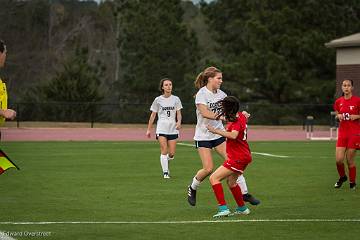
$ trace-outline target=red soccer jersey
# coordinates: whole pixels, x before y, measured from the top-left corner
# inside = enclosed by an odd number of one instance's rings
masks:
[[[245,116],[241,113],[238,113],[239,117],[237,118],[235,122],[229,122],[227,125],[226,129],[229,133],[230,132],[234,130],[238,131],[239,133],[236,139],[227,139],[226,144],[226,149],[227,155],[229,160],[239,160],[243,161],[247,163],[250,163],[252,159],[250,150],[249,146],[247,142],[247,120]]]
[[[359,119],[355,120],[350,120],[349,115],[360,115],[360,98],[356,96],[352,96],[350,99],[346,99],[343,97],[338,98],[335,102],[334,106],[334,110],[338,112],[339,114],[343,114],[344,118],[344,120],[340,121],[339,130],[339,135],[358,134],[360,133],[360,123]]]

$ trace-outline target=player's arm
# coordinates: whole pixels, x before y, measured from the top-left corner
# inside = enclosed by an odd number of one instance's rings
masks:
[[[182,117],[181,110],[177,110],[176,113],[177,120],[176,124],[176,128],[177,130],[181,128]]]
[[[360,119],[360,114],[356,114],[352,115],[353,114],[349,115],[349,119],[353,121],[356,120]],[[358,98],[356,99],[358,99],[357,104],[358,109],[360,106],[360,99]]]
[[[336,118],[340,119],[338,120],[340,121],[344,120],[344,118],[343,114],[340,114],[337,110],[336,112]]]
[[[156,114],[156,112],[152,112],[149,119],[148,123],[147,132],[146,130],[146,135],[149,139],[151,136],[151,129],[153,124],[156,117],[157,112]]]
[[[211,132],[215,134],[217,134],[230,139],[236,139],[239,133],[239,131],[235,130],[233,130],[230,132],[219,129],[217,129],[209,125],[207,125],[207,129]]]
[[[10,109],[6,109],[4,110],[0,110],[0,116],[1,116],[7,119],[13,120],[16,116],[16,112],[14,110]]]
[[[360,115],[350,115],[349,118],[350,116],[350,120],[355,120],[360,119]]]
[[[205,118],[215,120],[219,120],[219,116],[215,113],[209,110],[206,105],[202,104],[196,104],[197,108],[202,116]]]

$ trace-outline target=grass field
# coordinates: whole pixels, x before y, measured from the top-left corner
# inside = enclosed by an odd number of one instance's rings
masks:
[[[216,202],[207,179],[198,191],[198,202],[196,207],[190,207],[186,200],[187,185],[201,164],[195,149],[188,146],[179,145],[175,159],[170,166],[172,178],[168,180],[162,179],[159,160],[159,148],[157,142],[2,142],[2,149],[21,167],[20,172],[12,169],[0,176],[0,232],[10,233],[14,239],[174,239],[350,239],[356,239],[360,234],[360,194],[355,191],[350,191],[347,183],[342,189],[334,190],[333,185],[337,178],[334,161],[334,142],[251,142],[251,148],[253,152],[290,156],[283,158],[254,154],[252,163],[245,174],[250,191],[263,202],[257,207],[250,206],[251,215],[231,217],[213,222],[212,216],[216,211]],[[225,188],[226,198],[230,207],[236,207],[229,191]],[[219,157],[215,156],[216,166],[223,162]],[[43,236],[28,236],[28,234],[39,235]]]

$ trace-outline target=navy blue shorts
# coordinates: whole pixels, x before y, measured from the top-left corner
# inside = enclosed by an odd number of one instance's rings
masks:
[[[156,137],[157,141],[159,136],[165,137],[167,140],[176,140],[178,138],[178,134],[156,134]]]
[[[225,137],[221,137],[219,138],[214,140],[206,141],[195,141],[195,144],[196,148],[202,147],[206,148],[210,148],[211,149],[216,147],[226,141],[226,138]]]

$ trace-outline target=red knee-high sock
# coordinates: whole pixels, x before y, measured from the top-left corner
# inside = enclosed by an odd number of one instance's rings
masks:
[[[240,188],[239,185],[236,184],[236,186],[232,188],[230,188],[231,191],[233,196],[236,201],[238,206],[240,207],[245,205],[245,202],[244,204],[242,193]]]
[[[223,188],[221,183],[217,183],[219,184],[212,185],[213,190],[215,195],[218,202],[218,204],[219,206],[226,205],[226,202],[225,201]]]
[[[345,168],[343,163],[336,163],[337,170],[340,177],[344,177],[345,175]]]
[[[356,166],[352,166],[354,167],[350,167],[348,168],[349,172],[349,179],[351,183],[355,183],[356,181]]]

